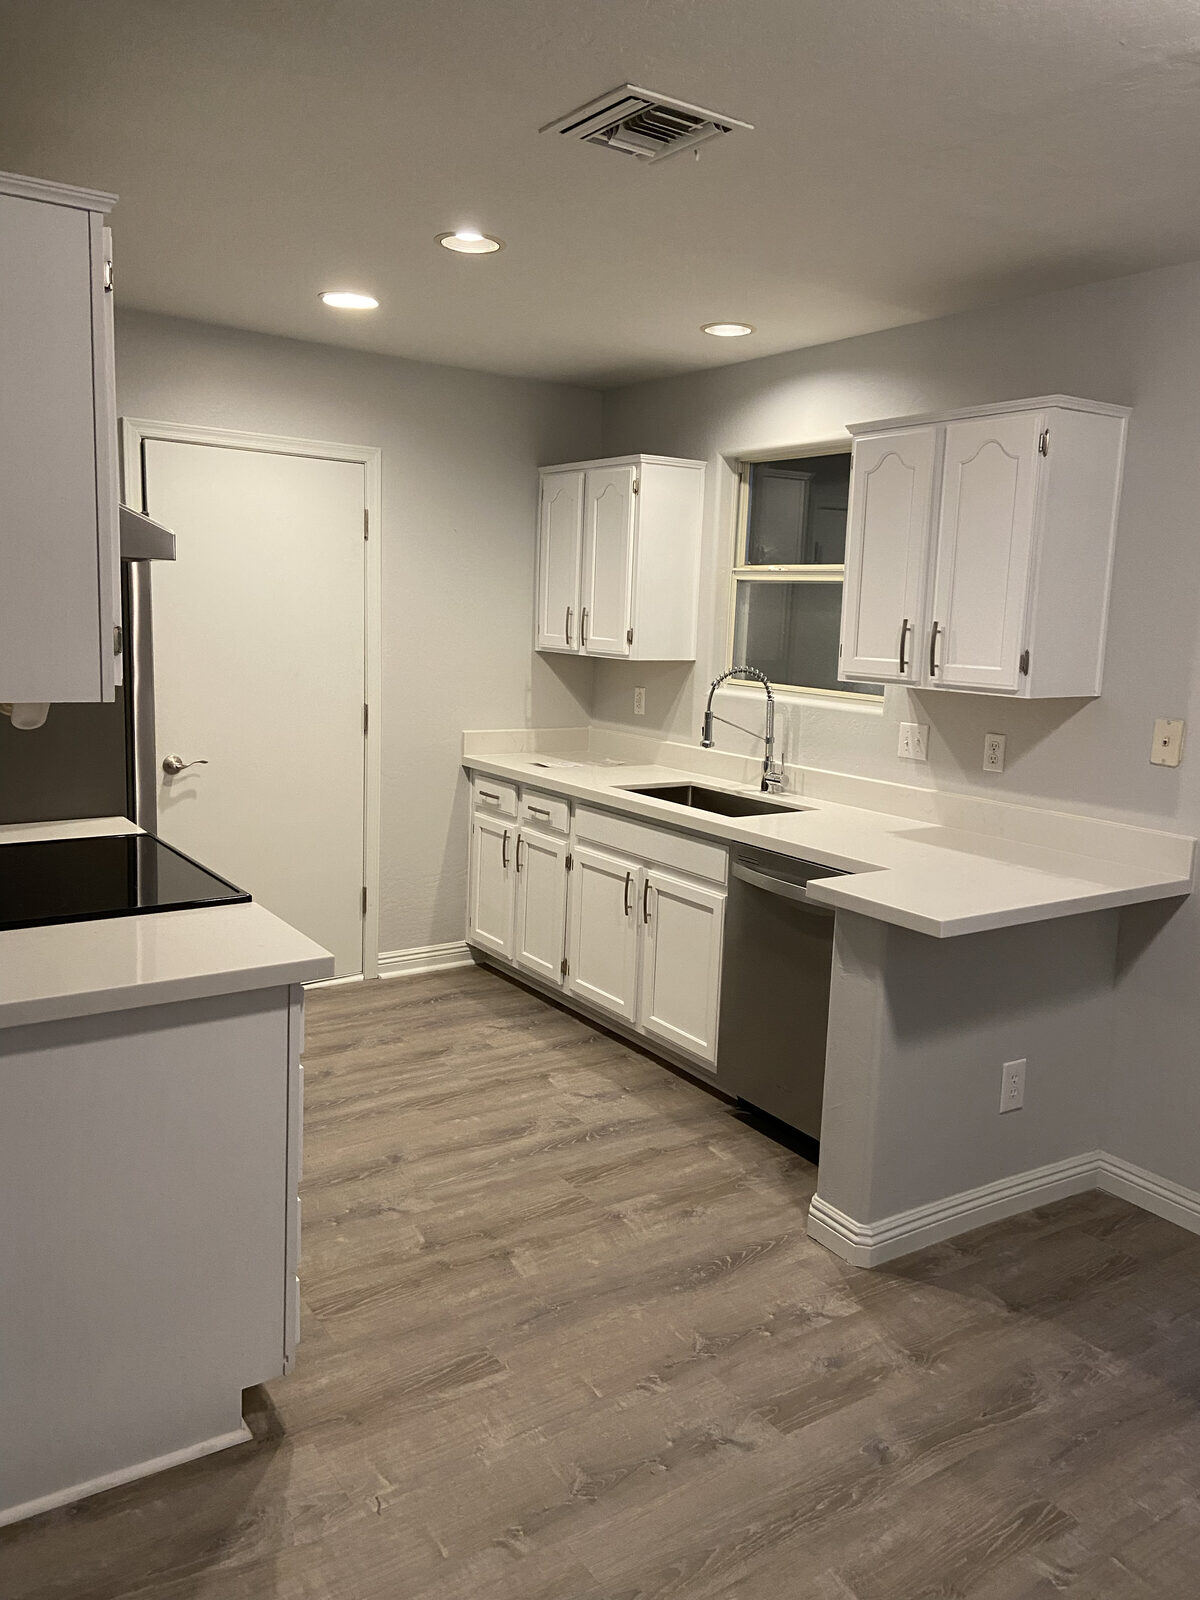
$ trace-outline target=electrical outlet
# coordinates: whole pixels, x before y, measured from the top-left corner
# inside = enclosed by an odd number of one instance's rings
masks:
[[[636,716],[644,716],[646,707],[645,691],[644,687],[635,687],[633,697],[633,711]]]
[[[1006,738],[1003,734],[985,733],[982,771],[997,773],[1004,771]]]
[[[1153,742],[1150,760],[1152,764],[1170,767],[1178,767],[1181,760],[1185,729],[1185,722],[1181,720],[1157,719],[1154,724]]]
[[[1002,1083],[999,1108],[1001,1114],[1022,1109],[1024,1100],[1026,1064],[1026,1059],[1022,1059],[1004,1063],[1002,1070]]]
[[[898,752],[899,758],[922,762],[928,760],[928,724],[902,723],[899,726]]]

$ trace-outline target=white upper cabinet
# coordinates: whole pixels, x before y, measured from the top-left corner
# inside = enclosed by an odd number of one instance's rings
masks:
[[[540,508],[536,647],[541,650],[574,651],[579,649],[581,552],[581,530],[585,473],[581,468],[543,475]]]
[[[686,660],[695,659],[704,472],[704,462],[639,455],[542,469],[535,641],[536,649],[640,660]]]
[[[939,443],[937,428],[926,426],[877,435],[855,441],[850,497],[843,606],[842,675],[878,682],[913,682],[917,676],[917,637],[922,611],[935,465]]]
[[[104,219],[115,197],[0,173],[0,602],[0,701],[55,703],[112,700],[119,675],[119,503],[112,340],[111,261]]]
[[[840,670],[843,678],[1023,697],[1090,697],[1099,693],[1128,410],[1060,395],[986,408],[856,427],[848,530]]]

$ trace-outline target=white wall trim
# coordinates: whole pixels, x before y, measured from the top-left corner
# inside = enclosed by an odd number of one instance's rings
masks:
[[[142,444],[149,439],[188,443],[362,464],[364,471],[364,500],[369,536],[364,541],[364,695],[368,710],[368,725],[364,743],[364,812],[363,881],[368,891],[363,926],[363,978],[378,976],[380,873],[382,688],[382,451],[376,447],[303,439],[129,417],[120,418],[123,492],[126,502],[145,509],[142,493]]]
[[[1200,1194],[1103,1151],[1094,1151],[989,1183],[870,1223],[859,1222],[815,1194],[808,1217],[808,1234],[847,1262],[870,1268],[1012,1215],[1094,1188],[1117,1196],[1194,1233],[1200,1234]]]
[[[452,941],[444,944],[424,946],[389,952],[380,952],[378,960],[378,977],[383,978],[408,977],[466,966],[474,964],[466,941]]]
[[[246,1442],[254,1436],[244,1422],[238,1429],[67,1487],[24,1503],[0,1509],[0,1527],[33,1517],[102,1492]]]

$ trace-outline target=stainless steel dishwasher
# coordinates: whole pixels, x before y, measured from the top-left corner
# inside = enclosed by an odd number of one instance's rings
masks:
[[[807,899],[806,885],[810,880],[845,875],[832,868],[761,850],[735,847],[730,855],[730,882],[726,914],[717,1064],[719,1088],[816,1140],[820,1136],[834,923],[834,910]]]

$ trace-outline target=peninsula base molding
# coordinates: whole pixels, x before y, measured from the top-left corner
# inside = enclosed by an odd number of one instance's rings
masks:
[[[1200,1235],[1200,1194],[1106,1152],[1093,1151],[1005,1178],[868,1223],[854,1219],[816,1194],[810,1207],[808,1234],[841,1258],[856,1266],[874,1267],[1027,1210],[1094,1189],[1112,1194]]]
[[[411,977],[471,965],[472,958],[465,940],[380,953],[378,961],[378,974],[380,978]]]

